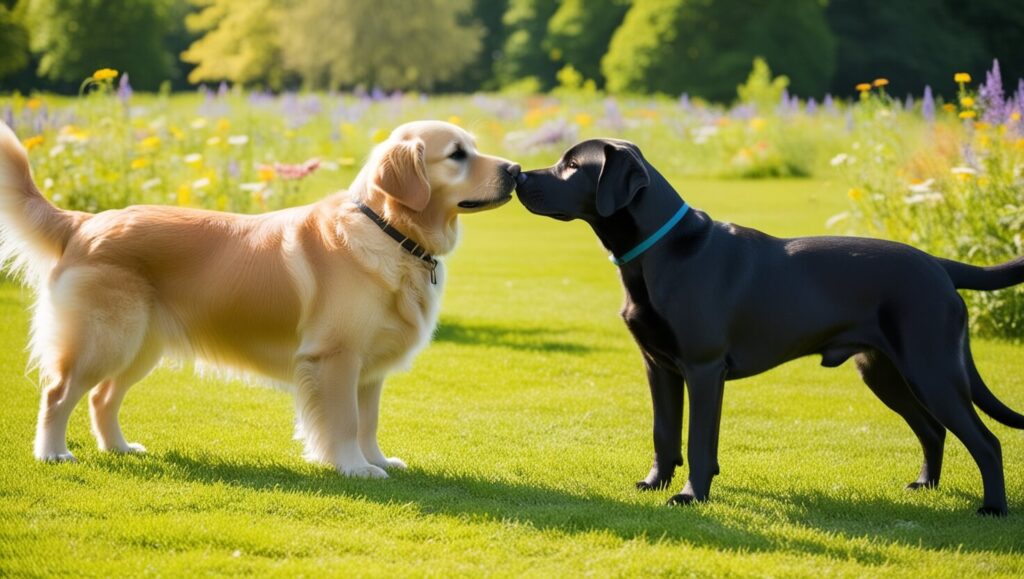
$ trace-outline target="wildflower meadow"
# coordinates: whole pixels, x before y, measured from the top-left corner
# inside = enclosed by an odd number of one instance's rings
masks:
[[[904,491],[920,468],[920,445],[903,422],[876,400],[851,369],[827,370],[808,358],[727,387],[720,442],[722,467],[712,502],[689,508],[665,508],[669,492],[637,493],[633,484],[650,468],[650,402],[640,356],[617,314],[622,296],[614,269],[587,227],[534,217],[515,202],[497,210],[465,216],[462,243],[451,257],[440,327],[412,370],[387,381],[381,423],[381,444],[411,465],[385,481],[352,480],[301,460],[288,395],[167,364],[134,389],[122,413],[127,434],[150,449],[146,456],[113,456],[95,451],[84,412],[74,414],[68,438],[79,464],[37,464],[30,450],[39,389],[24,369],[31,293],[10,281],[0,283],[6,423],[0,439],[0,575],[464,575],[931,576],[1024,576],[1024,438],[1001,425],[1011,517],[999,521],[974,517],[981,477],[962,445],[949,437],[941,489]],[[459,124],[475,134],[481,150],[515,160],[527,169],[550,165],[577,140],[600,136],[632,140],[691,204],[722,220],[753,226],[775,235],[850,234],[897,239],[945,257],[986,265],[1024,254],[1024,86],[1001,87],[997,62],[986,80],[950,69],[947,85],[908,96],[895,92],[901,79],[865,79],[856,98],[799,98],[760,62],[728,106],[685,95],[609,96],[568,73],[550,94],[486,93],[438,96],[412,92],[262,92],[219,83],[182,94],[134,92],[130,73],[102,68],[83,82],[78,96],[31,94],[0,97],[0,116],[23,139],[41,191],[60,207],[96,212],[142,203],[255,213],[306,203],[345,188],[374,147],[402,122],[430,118]],[[967,292],[979,368],[1001,400],[1024,409],[1024,361],[1012,341],[1024,337],[1024,291],[1015,288],[993,293]]]

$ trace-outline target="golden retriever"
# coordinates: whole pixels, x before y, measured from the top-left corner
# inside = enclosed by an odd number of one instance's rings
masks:
[[[435,329],[445,273],[401,246],[356,203],[360,202],[426,251],[439,257],[452,251],[459,237],[459,213],[497,207],[510,199],[520,167],[508,160],[479,153],[472,135],[456,126],[430,120],[401,125],[377,147],[348,190],[309,205],[258,215],[244,215],[164,206],[135,206],[93,214],[60,210],[46,200],[33,182],[26,152],[9,127],[0,123],[0,261],[20,274],[36,292],[30,354],[43,382],[34,453],[42,461],[74,460],[66,445],[67,422],[73,409],[88,390],[92,428],[101,450],[126,453],[143,452],[143,446],[125,441],[117,415],[128,388],[148,374],[165,354],[250,372],[290,386],[297,406],[296,436],[303,438],[306,459],[330,465],[348,476],[386,478],[386,468],[405,468],[403,461],[383,455],[376,438],[382,381],[389,372],[407,367]]]

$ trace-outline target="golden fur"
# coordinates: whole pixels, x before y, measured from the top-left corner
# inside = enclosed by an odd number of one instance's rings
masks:
[[[451,252],[457,243],[459,203],[489,209],[509,199],[517,168],[504,159],[478,154],[472,136],[454,125],[427,121],[403,125],[375,150],[348,190],[310,205],[254,216],[161,206],[136,206],[94,214],[64,211],[51,205],[33,184],[26,153],[10,129],[0,122],[0,258],[24,277],[37,293],[30,352],[44,383],[34,453],[39,460],[73,460],[66,446],[66,426],[72,409],[88,390],[93,430],[102,451],[142,452],[142,446],[126,442],[116,418],[127,389],[148,374],[165,354],[255,373],[292,386],[297,406],[297,435],[304,439],[306,457],[353,476],[386,477],[385,467],[405,467],[401,460],[385,458],[375,441],[381,384],[388,372],[405,367],[429,339],[435,326],[445,274],[440,264],[434,286],[426,264],[403,250],[352,203],[359,199],[437,257]]]

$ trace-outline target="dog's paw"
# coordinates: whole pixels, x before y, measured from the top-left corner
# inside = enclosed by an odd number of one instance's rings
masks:
[[[37,454],[36,457],[40,462],[53,463],[68,463],[77,462],[77,458],[69,451],[64,451],[60,452],[54,452]]]
[[[144,454],[148,451],[142,444],[136,443],[127,443],[123,446],[111,447],[105,451],[116,454]]]
[[[935,481],[915,481],[906,485],[906,490],[911,490],[932,489],[937,487],[938,483]]]
[[[635,483],[636,488],[641,491],[651,491],[663,489],[670,485],[671,480],[657,479],[651,480],[642,480]]]
[[[389,457],[385,458],[383,464],[376,464],[384,469],[407,470],[408,468],[407,464],[401,459],[396,457]]]
[[[673,506],[690,505],[707,501],[706,497],[702,499],[696,497],[689,492],[685,491],[671,497],[666,504],[669,506]]]
[[[977,515],[987,517],[1004,517],[1008,516],[1008,509],[1005,507],[995,507],[983,506],[977,510]]]
[[[339,473],[347,477],[369,479],[384,479],[388,478],[388,474],[383,468],[370,464],[350,466],[338,466],[337,469]]]

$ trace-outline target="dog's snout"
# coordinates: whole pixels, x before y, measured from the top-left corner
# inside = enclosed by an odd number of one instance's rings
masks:
[[[515,163],[510,165],[506,166],[505,170],[512,178],[518,181],[518,179],[521,174],[521,166]]]

